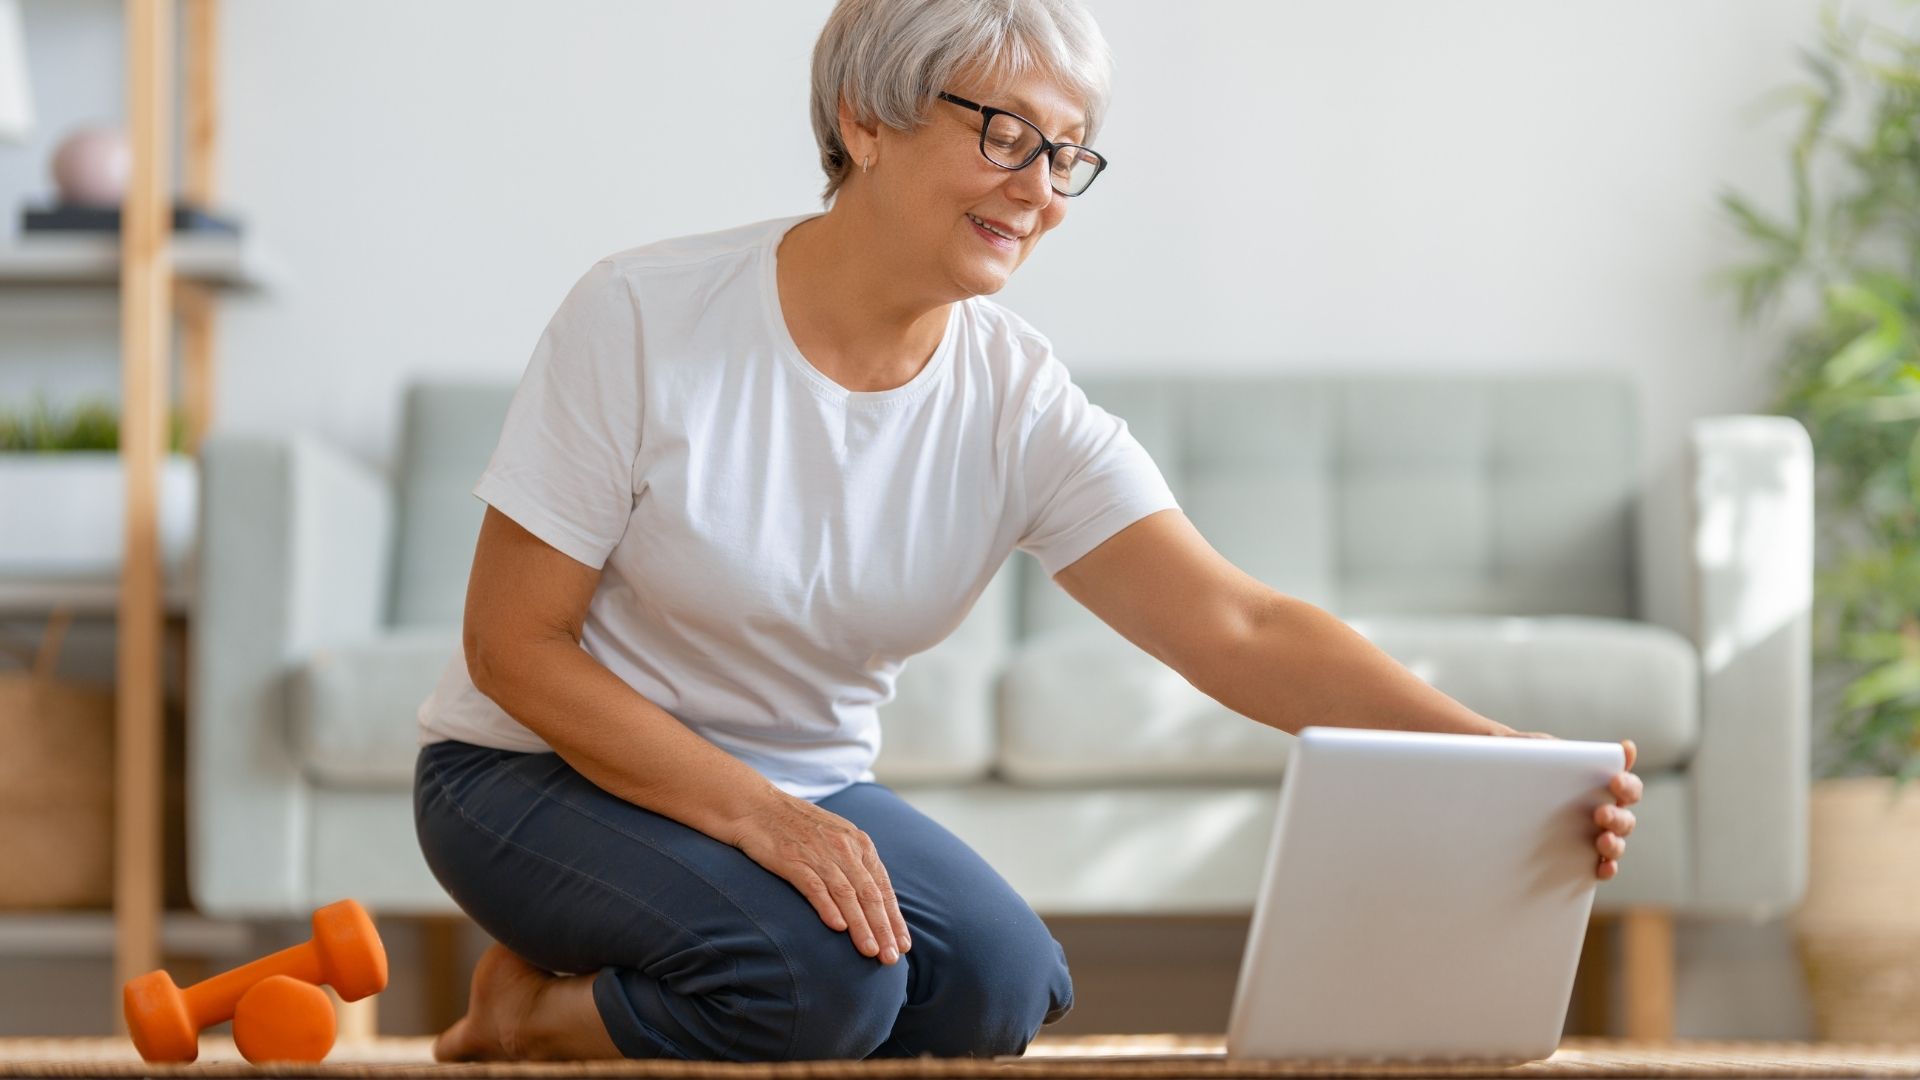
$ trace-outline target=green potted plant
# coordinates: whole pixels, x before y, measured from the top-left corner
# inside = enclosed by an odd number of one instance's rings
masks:
[[[1791,150],[1792,207],[1774,216],[1736,192],[1723,192],[1720,204],[1752,245],[1753,258],[1728,273],[1746,319],[1791,309],[1797,324],[1785,343],[1776,408],[1801,420],[1811,433],[1818,468],[1814,637],[1819,672],[1843,690],[1831,709],[1815,713],[1828,727],[1817,748],[1811,809],[1808,895],[1793,918],[1796,939],[1822,1038],[1920,1042],[1920,804],[1920,715],[1920,38],[1827,5],[1822,9],[1820,42],[1803,54],[1811,79],[1793,88],[1802,116]]]
[[[103,400],[89,400],[65,411],[55,410],[39,393],[25,408],[0,407],[0,578],[91,581],[118,577],[124,545],[124,487],[119,452],[118,408]],[[197,474],[193,458],[184,453],[185,420],[177,410],[169,419],[169,452],[161,463],[157,508],[162,567],[170,578],[185,565],[193,545],[197,504]]]

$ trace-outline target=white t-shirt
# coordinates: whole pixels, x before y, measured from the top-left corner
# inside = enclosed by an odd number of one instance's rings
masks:
[[[1030,552],[1050,577],[1135,520],[1177,504],[1157,467],[1120,419],[1088,402],[1044,337],[1011,312],[982,296],[954,303],[939,349],[912,380],[894,389],[855,393],[828,379],[802,356],[786,327],[775,286],[775,245],[807,214],[634,247],[595,262],[569,291],[539,340],[507,411],[499,442],[473,493],[561,552],[603,573],[584,618],[582,647],[643,696],[797,797],[816,800],[872,775],[881,737],[876,709],[890,700],[904,662],[954,631],[1014,548]],[[525,752],[552,748],[473,686],[459,647],[418,715],[421,745],[448,739]]]

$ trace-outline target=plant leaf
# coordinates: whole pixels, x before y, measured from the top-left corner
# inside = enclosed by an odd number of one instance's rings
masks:
[[[1888,702],[1920,690],[1920,661],[1902,659],[1879,666],[1848,685],[1843,700],[1847,708],[1867,708]]]
[[[1717,197],[1720,205],[1735,218],[1743,231],[1751,238],[1781,257],[1791,257],[1799,254],[1800,246],[1798,237],[1784,225],[1775,223],[1738,193],[1730,190],[1723,190]]]
[[[1901,345],[1902,333],[1898,323],[1884,323],[1861,334],[1850,342],[1822,366],[1822,378],[1828,387],[1838,387],[1854,382],[1869,374],[1896,355]]]
[[[1889,661],[1905,657],[1908,652],[1908,641],[1898,632],[1881,632],[1849,634],[1842,646],[1842,655],[1847,659],[1861,661]]]

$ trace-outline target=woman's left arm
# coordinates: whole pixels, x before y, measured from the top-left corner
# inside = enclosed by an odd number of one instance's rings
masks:
[[[1236,712],[1292,734],[1308,725],[1511,736],[1524,734],[1483,716],[1438,691],[1327,611],[1267,587],[1220,556],[1177,508],[1152,514],[1126,527],[1054,576],[1062,588],[1123,636],[1182,675],[1197,688]],[[1642,781],[1631,773],[1636,751],[1625,739],[1626,764],[1608,785],[1618,804],[1596,808],[1598,875],[1604,881],[1614,876],[1635,816],[1626,808],[1640,800]]]

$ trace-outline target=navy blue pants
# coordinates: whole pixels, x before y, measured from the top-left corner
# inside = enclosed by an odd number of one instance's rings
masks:
[[[594,974],[594,998],[611,1039],[627,1057],[757,1061],[1020,1054],[1041,1026],[1065,1016],[1072,1004],[1072,986],[1063,950],[1028,904],[975,851],[879,783],[858,783],[817,802],[869,834],[892,883],[914,947],[892,966],[858,953],[848,933],[829,928],[800,891],[732,846],[598,788],[554,753],[516,753],[449,741],[422,747],[416,764],[415,823],[427,864],[456,903],[495,940],[538,967],[557,973]]]

